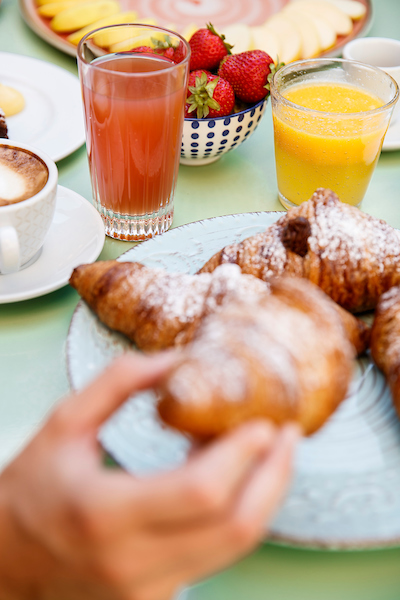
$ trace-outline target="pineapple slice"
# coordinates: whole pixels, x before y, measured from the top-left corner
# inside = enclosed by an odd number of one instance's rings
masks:
[[[118,50],[112,50],[113,52],[122,51],[132,48],[132,44],[129,48],[123,48],[123,44],[128,43],[132,43],[131,40],[137,36],[142,35],[142,30],[138,28],[136,36],[132,36],[132,33],[126,29],[122,28],[120,30],[106,31],[98,33],[93,39],[94,43],[101,47],[108,48],[112,48],[120,43],[122,47]],[[156,25],[156,21],[152,19],[143,19],[139,18],[136,22],[145,25]],[[146,44],[136,44],[139,45],[148,45]],[[155,34],[153,37],[157,37]],[[147,33],[147,38],[149,37]]]
[[[69,42],[75,45],[78,45],[79,41],[89,32],[99,28],[111,25],[131,23],[136,21],[138,16],[135,11],[129,11],[131,12],[119,13],[99,20],[69,35],[67,38]],[[102,35],[107,33],[110,34],[113,32],[103,32]]]
[[[115,0],[93,0],[91,1],[77,4],[60,12],[54,17],[50,23],[51,28],[57,32],[69,32],[78,30],[91,24],[99,20],[120,12],[120,8],[119,3]]]
[[[39,7],[37,11],[40,16],[48,18],[51,18],[63,11],[78,4],[82,0],[64,0],[60,1],[49,3]]]

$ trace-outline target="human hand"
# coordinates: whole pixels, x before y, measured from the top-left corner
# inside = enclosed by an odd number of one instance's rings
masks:
[[[97,429],[133,392],[155,385],[170,368],[175,358],[170,354],[148,357],[128,353],[119,359],[83,391],[72,395],[58,405],[39,433],[0,476],[0,598],[7,600],[37,599],[54,600],[169,600],[182,584],[192,583],[226,566],[251,550],[265,534],[266,523],[271,519],[285,491],[290,475],[293,451],[298,434],[296,427],[290,426],[278,431],[266,421],[248,423],[193,453],[186,464],[174,471],[138,480],[121,470],[105,468],[102,464],[102,452],[97,441]]]

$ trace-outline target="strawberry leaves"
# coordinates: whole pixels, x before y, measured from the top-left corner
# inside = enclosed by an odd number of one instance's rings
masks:
[[[210,81],[208,81],[207,75],[203,72],[200,77],[196,76],[195,86],[189,86],[189,90],[191,93],[187,100],[187,104],[189,104],[188,113],[193,113],[197,108],[197,117],[202,118],[207,117],[211,108],[218,111],[221,109],[220,104],[213,98],[214,92],[220,78],[216,77]]]

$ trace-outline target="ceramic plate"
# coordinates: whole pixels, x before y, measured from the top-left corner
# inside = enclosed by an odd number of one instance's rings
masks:
[[[289,0],[225,0],[170,0],[119,0],[122,10],[134,10],[139,14],[138,23],[141,17],[154,19],[159,25],[168,27],[180,32],[187,26],[193,23],[202,25],[211,21],[215,26],[220,28],[229,24],[242,22],[251,25],[261,25],[272,15],[279,11],[287,4]],[[21,12],[25,20],[35,33],[54,46],[71,55],[76,55],[76,47],[67,40],[67,35],[56,34],[49,26],[49,19],[45,19],[39,16],[36,11],[36,0],[19,0]],[[371,24],[372,16],[372,7],[371,0],[359,0],[367,6],[367,13],[363,18],[355,22],[351,35],[338,37],[337,42],[334,47],[321,55],[328,56],[337,56],[341,54],[343,46],[352,39],[366,34]]]
[[[400,115],[395,122],[390,125],[387,132],[383,143],[382,150],[387,151],[400,150]]]
[[[376,547],[397,544],[400,540],[400,424],[393,409],[389,393],[381,374],[367,357],[356,362],[353,382],[349,395],[326,425],[314,436],[301,442],[296,460],[294,481],[285,503],[272,526],[272,537],[285,543],[317,547],[355,548],[360,547]],[[100,439],[105,448],[124,468],[136,475],[171,469],[186,459],[190,444],[187,439],[159,422],[155,409],[155,397],[150,393],[143,393],[129,400],[100,431]],[[179,227],[131,249],[119,259],[126,261],[139,261],[151,267],[162,267],[168,270],[194,273],[217,251],[226,244],[236,242],[261,231],[278,219],[281,213],[253,213],[215,218]],[[72,388],[80,389],[115,357],[131,346],[129,340],[102,325],[82,300],[73,315],[67,342],[68,372]]]
[[[23,94],[25,101],[25,108],[18,114],[7,118],[8,135],[11,140],[32,145],[48,154],[53,160],[57,161],[67,156],[80,147],[85,142],[85,136],[80,86],[78,78],[64,69],[47,62],[26,56],[0,52],[0,80],[3,85],[11,86]]]
[[[94,207],[85,199],[77,193],[58,185],[55,215],[41,252],[36,261],[25,267],[17,273],[6,275],[0,275],[0,303],[16,302],[41,296],[58,289],[67,284],[73,269],[80,264],[92,262],[97,259],[103,247],[105,236],[104,227],[101,217]]]

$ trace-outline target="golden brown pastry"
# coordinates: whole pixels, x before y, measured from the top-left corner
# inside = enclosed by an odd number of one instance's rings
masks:
[[[249,275],[242,274],[238,265],[222,265],[211,274],[191,275],[179,273],[170,273],[160,269],[147,268],[139,263],[119,262],[114,260],[93,263],[76,268],[71,276],[70,283],[106,325],[126,335],[142,350],[151,351],[159,350],[188,342],[204,317],[213,312],[221,305],[234,300],[242,300],[247,303],[255,303],[263,301],[265,295],[269,295],[269,284]],[[334,309],[339,314],[350,340],[360,355],[367,348],[369,340],[369,326],[332,302]]]
[[[320,290],[306,281],[289,278],[271,281],[272,294],[258,304],[256,310],[250,305],[238,302],[229,303],[203,320],[190,343],[182,349],[180,361],[166,378],[159,390],[160,397],[158,408],[161,417],[170,426],[199,438],[207,438],[216,436],[245,420],[256,418],[267,418],[278,424],[288,421],[297,421],[307,436],[320,428],[346,395],[352,372],[353,348],[346,338],[340,319],[332,304]]]
[[[374,308],[381,294],[394,285],[400,284],[400,233],[384,222],[362,212],[357,208],[341,202],[333,192],[321,188],[315,192],[310,200],[295,208],[291,209],[263,233],[251,237],[239,243],[226,246],[206,263],[200,273],[211,272],[219,265],[225,263],[237,263],[243,272],[252,274],[265,281],[276,275],[290,275],[306,278],[317,285],[336,302],[351,312],[359,312]]]
[[[400,417],[400,287],[396,286],[391,289],[381,296],[376,309],[371,335],[371,354],[377,366],[383,371],[392,394],[394,405]]]
[[[269,293],[269,285],[251,276],[244,276],[237,266],[232,265],[216,270],[214,274],[192,275],[181,273],[171,273],[159,268],[148,268],[139,263],[123,262],[112,260],[79,266],[73,271],[70,283],[104,323],[110,328],[123,333],[141,349],[147,351],[156,351],[187,342],[200,321],[205,315],[216,310],[218,306],[233,299],[244,299],[248,302],[256,301],[258,297]]]

